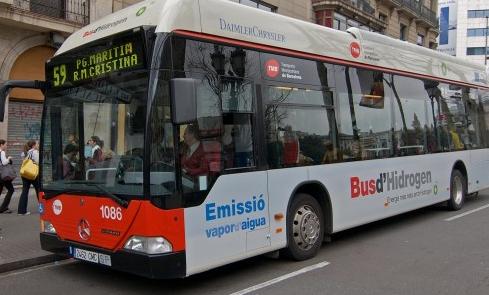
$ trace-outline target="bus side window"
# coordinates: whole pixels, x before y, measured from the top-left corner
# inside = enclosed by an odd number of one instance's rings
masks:
[[[251,115],[247,114],[224,114],[224,132],[222,140],[224,147],[224,164],[226,169],[250,167],[254,166],[253,145]]]
[[[483,141],[481,129],[481,117],[479,111],[479,107],[477,101],[477,93],[475,89],[464,87],[463,90],[462,99],[465,105],[466,112],[467,116],[467,126],[466,130],[467,134],[467,143],[468,149],[479,149],[483,147]]]
[[[387,75],[388,85],[392,89],[394,116],[394,129],[397,141],[395,148],[396,156],[406,156],[424,154],[427,150],[427,134],[431,134],[428,128],[427,109],[426,101],[429,99],[422,80],[394,75]]]
[[[252,117],[253,111],[253,91],[254,87],[252,82],[248,80],[236,77],[221,77],[221,97],[222,103],[224,131],[222,136],[224,163],[226,169],[251,167],[255,166],[254,153]]]
[[[271,169],[275,168],[314,165],[337,162],[339,154],[332,151],[330,145],[335,145],[334,113],[331,104],[332,91],[270,86],[265,88],[265,96],[267,104],[265,108],[265,115],[267,134],[268,163]]]
[[[482,90],[478,90],[478,109],[480,121],[480,132],[483,144],[483,147],[488,148],[489,148],[489,122],[487,118],[489,111],[489,91]]]
[[[393,156],[393,149],[396,145],[396,137],[393,131],[392,124],[392,96],[386,75],[379,72],[371,71],[339,66],[335,66],[336,86],[338,96],[338,103],[335,107],[338,124],[338,134],[340,150],[340,154],[344,161],[351,161],[386,158]]]

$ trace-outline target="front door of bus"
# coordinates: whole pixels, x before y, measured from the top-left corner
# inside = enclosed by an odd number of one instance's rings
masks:
[[[187,270],[189,274],[241,259],[263,249],[270,245],[267,179],[267,172],[256,171],[256,151],[254,115],[255,111],[254,94],[254,82],[244,79],[226,77],[219,80],[218,92],[212,90],[207,79],[201,79],[197,85],[197,123],[181,126],[179,133],[184,144],[197,146],[196,151],[189,150],[187,158],[182,156],[182,175],[191,173],[194,167],[191,160],[201,153],[201,157],[208,164],[206,169],[200,169],[196,182],[191,186],[193,191],[197,187],[199,191],[204,192],[202,201],[185,209]],[[184,193],[189,190],[182,181]]]

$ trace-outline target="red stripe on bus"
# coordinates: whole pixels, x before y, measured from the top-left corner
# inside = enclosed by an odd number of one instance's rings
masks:
[[[306,53],[299,51],[287,49],[250,42],[212,35],[204,33],[200,33],[183,30],[176,30],[172,32],[176,34],[176,35],[190,37],[198,39],[207,40],[243,47],[262,50],[275,53],[288,55],[289,56],[298,57],[326,62],[330,62],[334,64],[358,67],[371,70],[380,71],[393,74],[399,74],[410,77],[431,80],[435,80],[441,82],[474,88],[489,90],[489,87],[480,85],[446,79],[422,74],[418,74],[410,72],[371,65],[358,62],[352,62],[332,57],[328,57],[316,54]]]

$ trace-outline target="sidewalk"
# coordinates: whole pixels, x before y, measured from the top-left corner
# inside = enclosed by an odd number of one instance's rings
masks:
[[[25,216],[21,216],[17,215],[17,206],[22,188],[16,188],[9,207],[13,212],[10,214],[0,214],[0,273],[6,272],[54,261],[64,259],[49,252],[41,250],[39,238],[40,226],[38,207],[38,203],[36,198],[34,189],[30,189],[28,209],[32,214]],[[6,191],[5,187],[0,197],[0,202],[3,201]]]

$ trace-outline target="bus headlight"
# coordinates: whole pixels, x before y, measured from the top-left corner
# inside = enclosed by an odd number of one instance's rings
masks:
[[[148,254],[160,254],[167,253],[172,251],[172,247],[171,243],[162,237],[150,237],[132,236],[125,244],[124,249],[141,252]]]
[[[42,221],[41,225],[42,229],[41,227],[42,232],[56,234],[56,230],[52,224],[51,222],[47,221]]]

